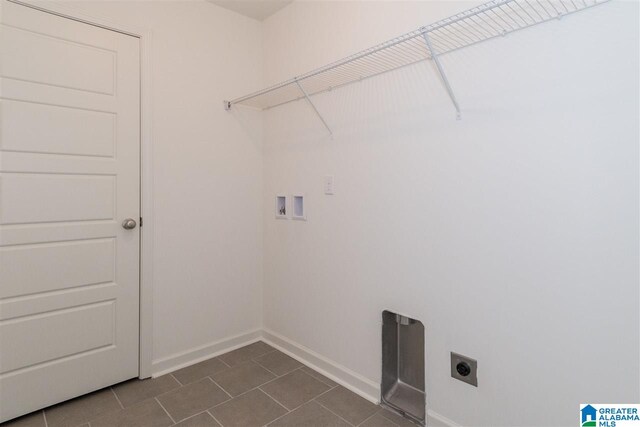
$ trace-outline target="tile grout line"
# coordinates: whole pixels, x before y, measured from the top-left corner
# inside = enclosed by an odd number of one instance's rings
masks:
[[[382,416],[386,419],[390,421],[395,425],[399,427],[402,425],[392,419],[389,418],[384,416],[385,415],[380,415]],[[381,414],[385,412],[386,411],[392,413],[394,413],[385,408],[381,406],[380,405],[380,410],[377,412]],[[404,417],[398,414],[394,414],[399,417],[403,420],[405,420],[409,421],[412,425],[416,425],[417,427],[417,424],[416,424]]]
[[[303,364],[302,367],[298,368],[299,369],[303,370],[303,371],[317,380],[330,387],[331,387],[331,389],[335,388],[339,386],[335,381],[329,380],[331,379],[324,377],[327,379],[326,380],[330,381],[334,384],[332,385],[320,378],[315,377],[315,376],[304,371],[303,368],[305,367],[312,371],[317,373],[317,374],[322,376],[323,375],[319,373],[308,366]]]
[[[232,398],[237,398],[244,395],[261,387],[279,379],[281,377],[277,377],[261,384],[246,391],[241,393],[234,397]],[[219,405],[215,405],[214,407],[215,407]],[[221,404],[224,403],[226,402],[222,402]]]
[[[109,387],[111,391],[115,397],[117,401],[121,408],[121,409],[125,409],[124,405],[123,405],[113,388],[114,387]]]
[[[252,391],[259,390],[261,391],[285,408],[287,411],[291,412],[283,405],[260,388],[264,386],[281,378],[282,377],[276,377],[255,387],[245,391],[241,393],[236,396],[230,396],[232,398],[213,406],[208,409],[209,410],[213,409],[228,402],[233,399],[240,397]],[[302,371],[305,374],[327,386],[330,387],[329,389],[305,403],[307,403],[312,400],[338,387],[339,386],[331,386]],[[210,379],[220,387],[226,393],[230,395],[223,387],[218,384],[210,377],[205,377]],[[283,375],[283,376],[293,372],[302,368],[302,367],[293,370]],[[299,407],[293,408],[296,409],[303,405],[299,405]]]
[[[188,420],[202,414],[207,412],[207,410],[204,410],[204,411],[197,413],[186,418],[180,421],[181,422]],[[176,425],[175,423],[174,425]]]
[[[335,388],[328,385],[319,380],[305,372],[301,370],[301,367],[291,371],[290,373],[295,371],[300,370],[300,372],[321,383],[328,387],[328,389],[314,397],[291,409],[287,414],[283,414],[282,416],[272,420],[269,424],[289,414],[303,406],[308,403],[329,392]],[[287,409],[285,405],[279,402],[276,398],[272,396],[266,391],[261,388],[263,386],[259,386],[259,388],[262,392],[275,401],[280,404]]]
[[[160,406],[169,417],[173,423],[173,424],[177,424],[177,423],[173,418],[171,415],[161,403],[157,397],[154,397],[154,399]]]
[[[300,369],[307,365],[303,365],[295,369],[280,376],[279,376],[253,359],[256,359],[280,350],[273,348],[271,350],[249,359],[247,361],[238,363],[232,366],[223,360],[221,357],[232,352],[225,353],[206,360],[217,359],[227,366],[227,368],[218,372],[212,374],[193,381],[189,383],[184,384],[171,372],[165,375],[170,375],[180,386],[160,394],[154,397],[161,396],[170,392],[202,380],[202,379],[207,378],[211,380],[218,386],[228,395],[232,398],[237,397],[256,389],[293,371]],[[243,363],[247,363],[249,362],[253,362],[276,377],[269,381],[259,385],[236,396],[232,396],[220,385],[213,379],[212,375],[231,369]],[[190,365],[191,367],[198,364]],[[227,402],[227,401],[220,403],[221,404]],[[219,404],[214,406],[218,406]]]
[[[167,374],[174,379],[178,386],[157,395],[149,398],[155,400],[175,425],[177,423],[158,398],[207,378],[229,396],[227,400],[196,414],[189,416],[185,420],[207,412],[218,424],[223,425],[210,411],[215,408],[228,402],[237,397],[239,397],[257,389],[288,412],[269,422],[270,424],[294,411],[338,387],[340,385],[331,385],[309,373],[304,371],[303,367],[316,373],[313,369],[303,364],[279,376],[268,368],[256,360],[266,355],[280,351],[276,349],[272,350],[254,357],[248,360],[254,363],[264,369],[275,377],[234,397],[210,376],[203,377],[200,379],[184,384],[171,372]],[[299,371],[326,386],[330,388],[329,389],[298,406],[290,410],[282,403],[261,388],[295,371]],[[109,387],[119,405],[122,411],[126,409],[119,398],[113,387]],[[324,408],[349,424],[354,425],[343,418],[323,405],[319,401],[318,403]],[[219,357],[217,357],[227,368],[219,372],[234,368]],[[42,411],[45,424],[45,427],[49,426],[44,408]],[[179,422],[185,421],[181,419]]]
[[[172,374],[174,373],[170,373],[167,375],[169,375],[181,386],[185,385],[180,382],[182,381],[179,381],[176,376]]]
[[[350,422],[322,404],[323,403],[314,399],[317,403],[325,409],[338,417],[349,424],[350,426],[354,426],[354,424]]]
[[[273,348],[272,350],[249,359],[252,362],[274,376],[275,377],[234,397],[212,377],[212,374],[186,384],[184,384],[172,373],[168,374],[175,380],[178,386],[172,389],[153,397],[175,425],[177,423],[166,409],[161,403],[158,398],[166,394],[173,392],[204,379],[208,379],[225,393],[230,398],[224,401],[196,414],[190,416],[179,422],[189,419],[206,412],[219,424],[224,425],[213,415],[212,410],[235,399],[253,391],[258,390],[270,399],[283,408],[286,412],[282,415],[269,422],[265,426],[273,423],[312,401],[316,401],[320,406],[344,421],[350,426],[354,425],[325,406],[320,403],[316,399],[330,392],[340,386],[335,384],[329,384],[321,379],[302,369],[306,368],[316,374],[321,375],[309,367],[303,364],[281,375],[274,372],[256,360],[264,356],[279,351]],[[290,410],[282,403],[261,388],[295,371],[300,371],[305,375],[329,388],[313,398]],[[219,372],[223,372],[234,367],[230,365],[219,357],[217,357],[227,368]],[[113,389],[111,389],[123,410],[125,408]],[[374,414],[362,421],[364,422],[375,415],[377,411]]]
[[[280,350],[274,349],[271,350],[260,354],[250,358],[249,360],[254,361],[259,358],[263,357],[267,355],[275,352]]]
[[[298,370],[303,374],[311,378],[311,379],[315,380],[328,387],[330,387],[328,389],[316,396],[309,400],[309,401],[314,400],[327,393],[328,393],[338,387],[336,384],[336,386],[332,386],[323,382],[319,379],[306,372],[301,367],[291,372]]]
[[[276,349],[274,350],[269,352],[255,358],[251,360],[257,364],[261,367],[277,376],[277,377],[281,377],[296,370],[298,370],[305,366],[306,366],[297,360],[292,358]],[[257,360],[267,355],[274,353],[274,352],[278,352],[282,353],[286,357],[290,358],[300,365],[300,366],[297,367],[281,375],[279,375],[275,372],[271,370]]]
[[[276,348],[271,347],[271,350],[270,350],[266,352],[251,358],[251,360],[254,360],[262,357],[280,350],[274,349]]]
[[[154,396],[147,398],[150,399],[161,397],[172,392],[174,392],[180,389],[208,378],[208,379],[212,379],[207,376],[201,378],[197,379],[190,383],[184,384],[183,384],[178,380],[174,377],[174,378],[179,385],[179,386],[163,392]],[[172,376],[171,374],[166,374]],[[143,399],[146,400],[148,399]]]
[[[320,382],[326,386],[330,388],[329,389],[328,391],[334,388],[327,384],[316,378],[310,374],[301,369],[301,367],[296,370],[298,370],[303,374],[315,380]]]
[[[323,375],[296,359],[277,349],[273,348],[274,349],[259,356],[252,358],[251,360],[268,371],[272,373],[278,377],[281,377],[296,370],[301,370],[305,367],[310,370],[317,373],[319,375]],[[256,360],[266,355],[270,354],[275,352],[279,352],[295,361],[301,365],[295,368],[288,372],[282,375],[278,375],[262,364]],[[303,372],[333,389],[339,386],[339,384],[333,385],[329,384],[321,379],[314,376],[308,373],[303,370]]]
[[[380,408],[379,407],[377,411],[376,411],[368,417],[366,418],[358,424],[357,425],[356,427],[359,426],[363,425],[365,422],[372,418],[380,412]],[[385,417],[383,417],[394,425],[397,426],[397,424],[391,420],[390,420]]]
[[[287,413],[273,420],[266,425],[268,425],[284,417],[297,410],[303,406],[312,402],[319,397],[320,397],[334,389],[330,388],[311,399],[303,403],[292,409]],[[277,400],[271,396],[265,391],[261,389],[260,390],[262,391],[277,402]]]
[[[182,385],[176,378],[177,383],[178,382],[179,386],[162,392],[154,396],[151,396],[134,403],[132,406],[143,402],[149,400],[156,399],[170,393],[178,390],[185,387],[186,386]],[[199,378],[196,382],[195,380],[194,383],[202,380],[208,377],[204,377],[200,379]],[[118,400],[121,406],[123,406],[119,399]],[[123,407],[122,409],[128,409]],[[166,374],[169,375],[171,374]],[[116,397],[117,399],[117,394]]]
[[[225,390],[220,386],[210,377],[206,377],[204,378],[210,380],[213,384],[219,387],[224,392],[229,396],[229,398],[215,406],[217,406],[233,400],[233,396],[232,396]],[[207,410],[212,408],[214,407],[209,407],[211,408],[207,408]]]
[[[142,400],[140,402],[147,400],[153,399],[164,396],[165,395],[178,390],[186,386],[182,386],[179,386],[167,391],[165,391],[155,396],[152,396]]]
[[[287,412],[288,413],[292,412],[295,409],[297,409],[297,407],[293,409],[289,410],[285,405],[272,396],[267,393],[267,392],[260,388],[258,388],[259,390],[260,391],[273,400],[285,409]],[[299,406],[301,406],[300,404]]]
[[[290,411],[278,417],[271,421],[266,424],[263,425],[263,427],[266,427],[283,418],[292,413],[294,411]]]
[[[258,355],[251,357],[250,360],[254,361],[256,359],[263,357],[276,351],[276,349],[273,349],[264,353],[262,353]]]
[[[284,409],[287,411],[287,414],[291,412],[287,407],[276,399],[271,396],[261,389],[259,387],[258,390],[268,397],[274,401]]]
[[[228,395],[230,399],[233,399],[233,396],[228,392],[210,376],[206,377],[208,378],[217,386]]]
[[[231,368],[232,366],[225,362],[220,356],[217,356],[213,358],[220,360],[218,361],[221,361],[225,366],[226,364],[227,368]],[[223,353],[226,354],[228,353]]]
[[[312,399],[309,401],[315,400],[328,393],[332,391],[335,388],[331,388],[322,393],[316,396]]]
[[[250,389],[243,392],[235,396],[233,396],[223,387],[219,384],[210,376],[203,377],[190,383],[184,385],[178,380],[174,377],[180,386],[170,390],[164,392],[154,397],[157,398],[169,393],[173,392],[179,389],[195,383],[204,379],[209,379],[222,389],[232,399],[236,398],[255,390],[272,382],[281,378],[286,375],[298,370],[300,370],[307,365],[302,365],[302,366],[292,370],[283,375],[279,377],[278,376]],[[301,371],[325,385],[331,388],[322,394],[339,387],[339,385],[332,386],[323,382],[322,381],[303,371]],[[208,409],[209,410],[225,403],[231,399],[225,401],[220,403],[213,406]]]
[[[302,364],[302,366],[296,369],[301,371],[307,375],[311,377],[325,385],[329,387],[329,391],[328,389],[327,392],[333,390],[334,389],[340,386],[340,385],[334,382],[334,384],[333,385],[328,383],[317,377],[305,371],[303,368],[307,368],[312,371],[316,373],[317,372],[306,365]],[[323,375],[321,374],[318,373],[318,375]],[[323,394],[326,393],[326,392],[321,393]]]
[[[258,366],[264,369],[270,373],[274,375],[278,378],[287,374],[280,375],[277,374],[255,360],[252,360],[252,362],[256,363]],[[288,374],[289,372],[286,373]],[[293,372],[292,370],[291,372]]]
[[[203,379],[207,378],[224,391],[230,398],[206,410],[188,417],[187,419],[206,412],[214,418],[218,423],[222,425],[208,410],[228,402],[234,398],[210,376],[206,376],[189,383],[184,384],[171,372],[166,374],[175,380],[178,386],[152,397],[149,397],[148,400],[154,399],[169,417],[174,424],[178,424],[171,415],[161,403],[158,398],[167,394],[178,390],[190,384],[195,383]],[[241,396],[251,391],[253,391],[294,371],[300,369],[307,365],[303,365],[284,374],[279,376],[276,373],[254,360],[280,350],[271,347],[271,350],[256,356],[247,360],[255,363],[276,377],[262,384],[244,392],[235,397]],[[119,405],[121,411],[126,409],[112,386],[108,386]],[[45,427],[49,427],[45,409],[41,409],[42,414]],[[223,360],[219,355],[215,357],[227,367],[222,372],[233,367]],[[287,408],[275,399],[274,399],[262,390],[259,390],[275,401],[286,410],[290,412]],[[90,427],[92,423],[86,422]]]
[[[257,341],[253,343],[248,345],[214,357],[215,358],[217,358],[230,368],[231,368],[238,364],[250,361],[254,361],[254,359],[261,357],[274,352],[278,350],[270,346],[271,350],[252,357],[250,356],[247,360],[238,362],[234,365],[231,365],[223,360],[222,357],[223,356],[227,355],[233,352],[250,346],[259,342],[260,342],[264,344],[267,344],[262,341]],[[211,359],[206,359],[209,360]]]
[[[175,425],[178,424],[160,401],[159,398],[165,395],[179,390],[206,378],[222,390],[228,397],[230,398],[205,410],[190,416],[179,422],[195,417],[204,413],[208,413],[218,424],[223,425],[211,412],[212,409],[229,402],[235,398],[240,397],[253,391],[258,390],[266,396],[284,409],[286,413],[264,425],[271,424],[307,404],[314,401],[329,412],[335,415],[352,426],[354,425],[321,403],[317,399],[337,388],[339,384],[331,384],[327,383],[328,379],[324,380],[321,374],[304,364],[296,360],[300,365],[280,375],[265,366],[257,360],[267,355],[279,352],[278,349],[271,348],[271,350],[249,359],[247,362],[252,362],[275,377],[236,396],[232,396],[227,390],[214,380],[211,375],[203,377],[189,383],[183,384],[172,372],[166,373],[176,382],[177,386],[154,396],[147,398],[155,400]],[[290,410],[282,403],[261,388],[283,377],[296,371],[300,371],[305,375],[330,388],[309,400],[301,404]],[[122,402],[112,386],[109,388],[122,410],[126,410]],[[218,372],[224,372],[234,367],[225,362],[220,356],[215,356],[226,368]],[[42,413],[45,427],[49,427],[45,409]],[[360,425],[376,415],[380,411],[377,411],[357,425]],[[386,419],[395,425],[399,425],[392,420]],[[89,427],[91,427],[91,423],[87,422]],[[312,374],[318,374],[319,378]]]
[[[397,417],[401,420],[409,422],[411,426],[415,426],[419,427],[420,426],[410,419],[395,412],[389,408],[387,407],[380,406],[380,411],[378,411],[382,414],[386,412],[393,415]],[[385,418],[389,420],[398,426],[401,427],[402,425],[391,418],[385,417]],[[426,418],[426,413],[425,415],[425,420]]]
[[[178,389],[206,378],[210,380],[230,397],[228,399],[211,407],[206,410],[186,418],[185,420],[196,416],[205,413],[209,414],[219,425],[223,424],[215,417],[211,411],[216,408],[246,394],[253,391],[258,390],[274,401],[288,412],[264,425],[267,426],[284,417],[303,406],[314,401],[322,407],[348,424],[355,427],[360,426],[384,410],[379,406],[375,412],[356,425],[350,422],[330,409],[319,401],[317,399],[326,394],[339,387],[340,385],[325,377],[310,367],[296,360],[301,365],[281,375],[279,375],[257,360],[265,356],[279,351],[278,349],[272,348],[271,350],[256,356],[249,358],[248,360],[231,365],[223,360],[221,357],[229,353],[214,357],[228,368],[186,384],[181,383],[172,373],[169,373],[176,381],[181,386],[161,394],[156,397]],[[290,410],[283,404],[260,387],[265,386],[274,381],[298,370],[330,388],[322,393]],[[232,369],[244,363],[252,362],[276,377],[241,393],[236,396],[232,396],[226,389],[216,382],[212,375]],[[386,421],[388,421],[395,426],[400,426],[396,422],[384,416]],[[306,372],[305,368],[313,373]],[[315,372],[318,376],[313,375]]]
[[[264,353],[259,356],[256,356],[256,358],[259,357],[261,357],[267,354],[273,353],[274,352],[279,351],[279,350],[275,348],[270,346],[267,344],[271,349],[271,350]],[[261,341],[259,342],[263,342],[263,343],[265,342]]]
[[[223,425],[210,411],[211,407],[209,410],[205,411],[206,412],[221,426],[223,426]]]

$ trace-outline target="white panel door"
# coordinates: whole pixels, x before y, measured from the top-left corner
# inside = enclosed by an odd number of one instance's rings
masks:
[[[123,229],[122,223],[127,217],[139,221],[139,119],[139,42],[136,38],[44,12],[4,0],[0,0],[0,422],[138,375],[139,299],[139,228]]]

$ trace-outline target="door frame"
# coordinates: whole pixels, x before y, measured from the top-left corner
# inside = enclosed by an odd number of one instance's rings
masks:
[[[151,61],[152,31],[147,28],[133,26],[119,22],[115,22],[109,18],[101,17],[86,13],[77,7],[72,7],[65,4],[32,0],[7,0],[15,3],[66,18],[138,38],[140,43],[140,214],[144,221],[143,226],[139,228],[140,232],[139,325],[139,363],[138,378],[152,377],[153,347],[153,274],[154,222],[153,212],[154,208],[153,193],[152,118],[152,90]]]

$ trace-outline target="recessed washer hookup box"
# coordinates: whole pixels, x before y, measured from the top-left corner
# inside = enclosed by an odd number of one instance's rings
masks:
[[[385,310],[382,314],[383,321],[382,330],[382,370],[381,401],[383,405],[420,424],[425,425],[426,400],[425,389],[424,325],[418,320]]]

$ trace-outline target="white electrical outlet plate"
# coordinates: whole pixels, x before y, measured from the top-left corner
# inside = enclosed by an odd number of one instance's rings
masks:
[[[325,176],[324,179],[324,194],[329,195],[333,195],[334,193],[334,180],[333,176]]]

